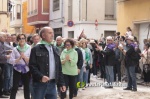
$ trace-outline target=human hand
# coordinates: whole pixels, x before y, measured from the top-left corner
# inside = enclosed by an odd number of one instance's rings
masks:
[[[66,55],[66,60],[70,61],[68,60],[70,60],[70,56],[68,55]]]
[[[20,52],[21,58],[25,59],[26,57],[22,51],[21,54]]]
[[[92,67],[92,63],[90,66],[90,70]]]
[[[49,77],[45,76],[42,77],[42,82],[44,82],[44,83],[49,81],[51,79]]]
[[[10,55],[6,55],[6,59],[9,59],[10,57]]]
[[[80,73],[80,69],[78,69],[78,75]]]

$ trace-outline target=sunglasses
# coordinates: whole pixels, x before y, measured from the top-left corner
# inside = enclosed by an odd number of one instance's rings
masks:
[[[25,40],[25,38],[19,38],[19,40]]]

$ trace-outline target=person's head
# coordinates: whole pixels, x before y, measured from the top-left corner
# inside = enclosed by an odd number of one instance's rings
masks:
[[[6,33],[7,38],[6,36],[6,42],[10,43],[12,41],[11,34],[10,33]]]
[[[110,36],[109,35],[106,39],[107,44],[112,44],[113,42],[113,38]]]
[[[11,38],[12,42],[16,43],[15,42],[17,41],[16,36],[16,34],[11,34]]]
[[[79,43],[80,47],[85,48],[87,47],[87,40],[83,38],[80,40],[80,45]]]
[[[24,46],[24,45],[26,42],[26,35],[24,34],[18,34],[17,37],[17,41],[20,46]]]
[[[125,41],[125,37],[123,36],[122,35],[120,39],[119,37],[119,41],[122,41],[120,42]]]
[[[52,28],[47,26],[48,27],[43,27],[40,31],[39,33],[41,38],[43,39],[41,40],[43,40],[50,43],[51,42],[52,42],[54,37],[54,33]]]
[[[127,44],[130,44],[134,42],[134,37],[132,36],[128,36],[128,38],[126,40]]]
[[[37,44],[40,40],[40,36],[38,34],[34,34],[32,37],[32,40],[34,44]]]
[[[132,31],[130,27],[127,27],[127,31]]]
[[[6,35],[4,32],[0,32],[0,42],[5,42],[7,36]]]
[[[80,47],[80,42],[76,40],[74,40],[76,46],[79,47]]]
[[[120,32],[116,32],[116,36],[120,36]]]
[[[27,37],[27,43],[30,45],[32,45],[33,41],[32,40],[32,36],[30,35],[28,36]]]
[[[61,36],[57,36],[56,39],[56,43],[58,46],[62,46],[61,45],[63,42],[63,40]]]
[[[148,50],[150,47],[150,43],[146,43],[145,45],[144,43],[144,49]]]
[[[73,40],[71,39],[67,39],[64,43],[64,45],[67,50],[72,49],[75,45]]]

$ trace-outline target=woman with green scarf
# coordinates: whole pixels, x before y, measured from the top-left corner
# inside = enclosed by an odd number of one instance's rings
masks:
[[[62,53],[60,57],[61,59],[62,67],[62,71],[65,79],[65,83],[68,88],[69,86],[69,99],[72,99],[73,97],[73,95],[75,88],[76,83],[75,85],[75,78],[77,74],[78,76],[77,60],[78,62],[78,55],[75,49],[74,48],[74,41],[70,39],[67,39],[64,44],[65,46],[65,48]],[[61,99],[65,98],[66,96],[66,92],[65,92],[61,94]]]
[[[85,89],[88,85],[88,81],[89,69],[93,66],[91,65],[92,63],[92,58],[93,60],[92,55],[90,50],[87,46],[87,40],[83,38],[80,40],[80,46],[85,52],[85,61],[83,65],[84,68],[85,66],[83,74],[83,80],[86,84],[86,85],[83,89],[84,91]]]
[[[14,48],[11,54],[10,63],[13,64],[13,69],[14,67],[13,74],[13,86],[11,92],[10,99],[16,99],[16,95],[18,88],[20,79],[21,80],[22,80],[24,87],[24,98],[26,99],[30,99],[30,95],[29,84],[30,78],[29,69],[28,65],[29,59],[31,49],[31,45],[30,47],[26,42],[26,38],[25,34],[20,34],[17,36],[18,46]]]

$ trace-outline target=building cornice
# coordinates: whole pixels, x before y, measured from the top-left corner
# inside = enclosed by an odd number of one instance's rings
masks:
[[[117,21],[104,21],[102,22],[98,22],[98,25],[117,25]],[[81,21],[79,22],[75,22],[74,25],[85,24],[95,24],[95,22],[87,21]],[[67,25],[66,23],[65,25]]]
[[[48,24],[48,21],[34,21],[36,22],[32,22],[28,23],[28,25],[32,25],[43,24]]]
[[[150,19],[148,20],[139,20],[133,21],[134,24],[138,24],[145,23],[150,23]]]

